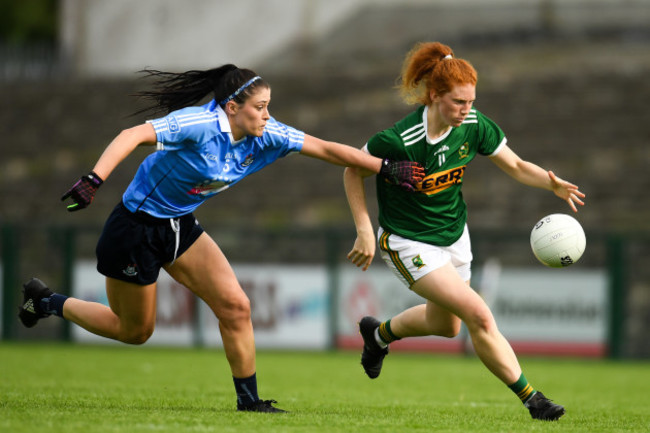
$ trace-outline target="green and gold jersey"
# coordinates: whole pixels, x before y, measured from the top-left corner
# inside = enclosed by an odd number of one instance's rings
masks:
[[[405,191],[401,187],[391,184],[381,176],[376,177],[380,225],[387,231],[409,239],[440,246],[452,245],[462,234],[467,216],[466,205],[462,197],[461,188],[467,165],[477,154],[492,155],[506,141],[505,134],[495,123],[474,108],[459,127],[453,127],[442,136],[434,140],[427,138],[427,106],[422,106],[389,128],[376,134],[367,143],[367,151],[376,157],[387,158],[395,161],[408,160],[420,162],[425,167],[425,177],[415,193]]]

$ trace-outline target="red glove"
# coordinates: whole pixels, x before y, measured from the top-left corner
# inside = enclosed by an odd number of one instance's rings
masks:
[[[87,175],[83,176],[61,197],[61,201],[63,201],[70,197],[74,203],[67,206],[67,210],[71,212],[85,208],[90,205],[98,188],[104,181],[95,173],[92,171]]]
[[[404,161],[394,162],[387,159],[383,159],[380,174],[388,179],[392,183],[399,186],[408,191],[414,191],[417,184],[423,180],[424,176],[424,169],[420,163],[411,161]]]

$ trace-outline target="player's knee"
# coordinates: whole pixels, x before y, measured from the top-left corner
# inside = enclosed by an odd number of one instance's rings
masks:
[[[234,296],[227,299],[220,306],[220,312],[218,316],[221,325],[224,325],[228,327],[238,327],[242,323],[248,323],[251,319],[251,307],[249,298],[243,294],[242,295]]]
[[[442,315],[436,312],[432,314],[428,311],[426,318],[430,335],[434,335],[448,338],[452,338],[456,336],[460,333],[461,325],[461,321],[457,316],[449,314],[445,315]]]
[[[144,344],[150,338],[153,333],[154,329],[154,325],[145,325],[143,326],[137,327],[126,330],[121,333],[120,337],[120,341],[128,344],[139,345]]]
[[[465,321],[469,331],[472,332],[485,332],[490,333],[496,329],[496,324],[493,316],[489,309],[487,307],[483,308],[479,308],[471,312]]]
[[[458,323],[451,323],[439,329],[439,332],[435,335],[437,335],[448,338],[453,338],[457,336],[460,332],[461,327],[460,322]]]

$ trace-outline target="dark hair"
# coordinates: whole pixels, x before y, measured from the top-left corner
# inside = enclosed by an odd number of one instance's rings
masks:
[[[220,104],[235,93],[243,85],[258,75],[251,70],[239,68],[231,63],[219,67],[207,70],[192,70],[180,73],[165,72],[151,69],[145,69],[139,72],[145,74],[145,78],[151,78],[155,80],[152,90],[138,92],[133,95],[154,102],[134,114],[169,112],[196,104],[209,94]],[[266,88],[270,86],[261,78],[254,81],[230,99],[241,104],[259,88]]]

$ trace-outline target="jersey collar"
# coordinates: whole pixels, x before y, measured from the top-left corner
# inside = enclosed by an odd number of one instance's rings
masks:
[[[231,134],[231,128],[226,114],[222,107],[218,105],[216,105],[214,111],[216,112],[219,125],[219,130],[222,132]]]
[[[434,139],[430,139],[428,135],[428,122],[427,120],[428,106],[425,105],[422,116],[423,116],[423,123],[425,131],[425,136],[427,144],[435,145],[446,139],[453,129],[454,128],[450,126],[448,130],[441,136]]]
[[[241,139],[235,142],[232,132],[231,127],[226,114],[222,107],[218,105],[213,101],[215,105],[214,111],[216,112],[219,126],[219,130],[223,133],[227,134],[232,145],[235,146],[245,141],[247,137],[245,136]]]

